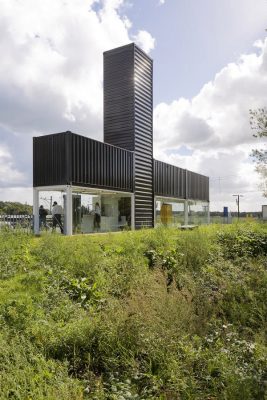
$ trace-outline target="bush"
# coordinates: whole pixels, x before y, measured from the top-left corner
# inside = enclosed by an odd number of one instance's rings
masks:
[[[267,253],[267,233],[265,232],[255,230],[245,226],[246,227],[239,228],[229,231],[220,231],[217,236],[217,241],[221,246],[223,251],[224,257],[230,259],[234,259],[238,257],[257,257],[261,255],[266,257]]]

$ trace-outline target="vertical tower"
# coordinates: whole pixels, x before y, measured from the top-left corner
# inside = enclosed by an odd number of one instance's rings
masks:
[[[133,151],[134,153],[134,177],[135,209],[135,226],[137,229],[143,226],[153,227],[154,221],[153,165],[153,60],[132,42],[131,44],[108,51],[104,53],[104,142]]]

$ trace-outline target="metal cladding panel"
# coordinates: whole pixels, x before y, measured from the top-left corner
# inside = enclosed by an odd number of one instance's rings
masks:
[[[67,134],[65,133],[61,133],[43,136],[33,138],[33,187],[42,186],[59,185],[64,184],[69,181],[68,171],[68,161],[66,155],[66,142]]]
[[[50,186],[70,184],[114,190],[132,192],[133,190],[133,153],[129,151],[78,135],[68,132],[61,133],[33,138],[33,186]]]
[[[135,227],[140,228],[144,226],[152,227],[154,223],[153,167],[153,95],[152,91],[153,67],[153,61],[141,50],[133,43],[104,53],[104,142],[130,150],[134,152],[134,172],[133,177],[134,181],[135,203]]]
[[[156,196],[172,197],[176,198],[196,200],[209,201],[209,178],[205,176],[189,171],[180,168],[160,161],[154,160],[154,191]]]
[[[130,44],[125,46],[105,52],[104,55],[104,142],[133,151],[134,149],[134,44]]]
[[[205,176],[189,171],[187,171],[187,198],[189,199],[196,200],[209,201],[209,178]]]
[[[70,146],[71,160],[71,180],[73,185],[94,187],[120,191],[133,192],[133,153],[124,149],[113,146],[82,136],[75,134],[71,134],[71,142]]]
[[[156,196],[161,196],[178,198],[185,199],[186,197],[186,170],[160,161],[154,160],[154,191]]]
[[[137,229],[144,226],[149,227],[153,227],[154,223],[154,202],[153,179],[153,61],[140,49],[134,45],[134,111],[135,133],[135,173],[134,177],[135,193],[135,226]]]

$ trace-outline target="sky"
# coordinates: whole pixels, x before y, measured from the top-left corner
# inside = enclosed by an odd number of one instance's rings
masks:
[[[0,0],[0,48],[1,52],[0,73],[0,201],[20,201],[32,204],[32,137],[40,135],[70,130],[103,141],[103,52],[134,41],[154,59],[154,158],[209,176],[211,210],[222,210],[223,206],[228,206],[231,211],[236,211],[235,194],[241,194],[240,211],[261,211],[261,204],[267,204],[267,199],[261,196],[260,182],[250,155],[252,148],[262,147],[262,143],[253,138],[249,123],[249,109],[267,106],[267,0],[37,0]]]

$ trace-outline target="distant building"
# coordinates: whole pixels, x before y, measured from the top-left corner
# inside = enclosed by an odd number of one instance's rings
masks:
[[[138,229],[145,227],[153,228],[158,222],[167,225],[207,222],[209,211],[209,178],[205,176],[153,159],[153,60],[133,43],[104,53],[104,143],[70,132],[65,132],[33,138],[33,176],[34,198],[35,232],[39,231],[38,214],[40,191],[62,191],[64,200],[64,230],[67,235],[80,232],[87,233],[96,231],[114,231],[127,228]],[[96,202],[101,206],[100,228],[95,226],[95,210]]]

